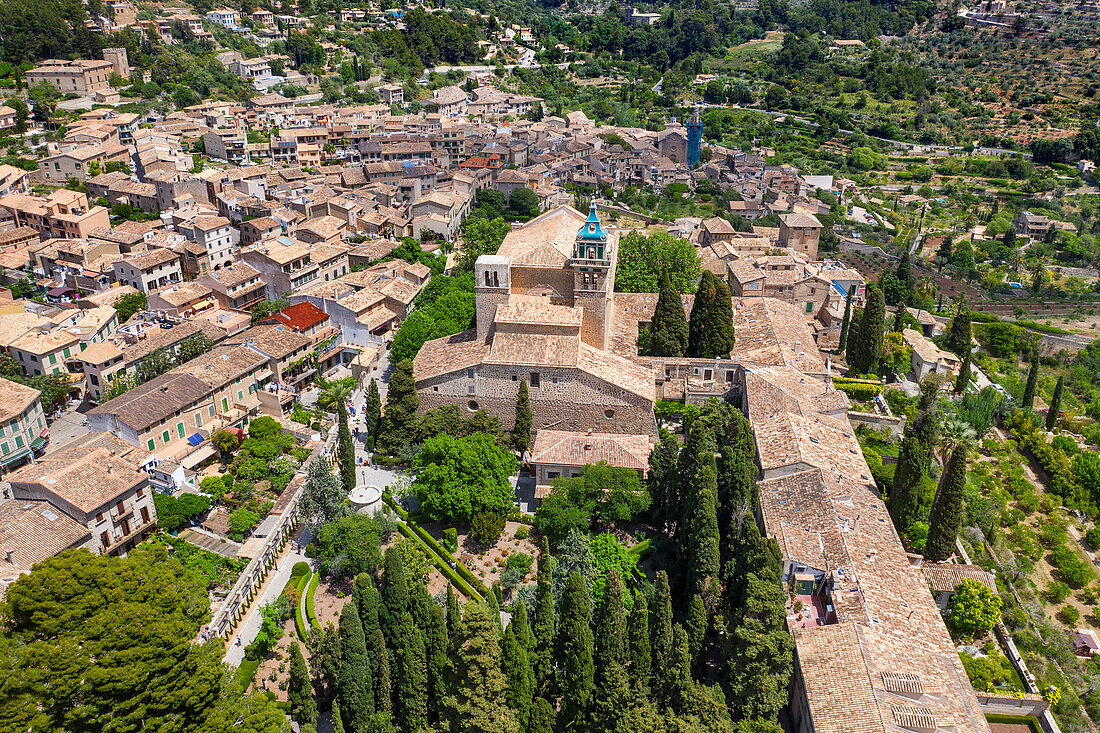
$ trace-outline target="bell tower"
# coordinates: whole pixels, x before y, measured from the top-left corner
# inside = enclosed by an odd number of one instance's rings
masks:
[[[476,260],[475,269],[476,320],[477,336],[480,340],[486,338],[494,321],[498,305],[508,305],[510,292],[510,258],[498,255],[482,255]]]
[[[610,316],[610,306],[609,301],[611,289],[610,277],[613,265],[612,240],[598,218],[595,203],[592,203],[587,218],[577,233],[569,266],[574,272],[574,305],[583,308],[581,335],[582,341],[601,350],[606,349]]]

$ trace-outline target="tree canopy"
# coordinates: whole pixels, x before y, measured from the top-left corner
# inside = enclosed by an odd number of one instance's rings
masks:
[[[513,454],[500,448],[495,438],[482,432],[461,438],[446,435],[436,436],[425,441],[416,461],[419,471],[412,487],[426,515],[437,520],[469,521],[480,512],[504,512],[512,505],[514,493],[508,480],[517,468],[517,462]]]
[[[680,293],[694,293],[702,270],[701,261],[692,243],[688,240],[661,233],[646,236],[637,232],[631,232],[620,238],[615,284],[618,291],[650,293],[659,292],[661,272],[667,272],[672,289]]]

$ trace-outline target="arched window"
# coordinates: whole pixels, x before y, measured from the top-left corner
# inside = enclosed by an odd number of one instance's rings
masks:
[[[499,274],[497,271],[493,271],[493,286],[495,287],[499,287]]]
[[[484,274],[485,278],[485,286],[488,287],[490,286],[490,274],[488,270],[486,270]]]

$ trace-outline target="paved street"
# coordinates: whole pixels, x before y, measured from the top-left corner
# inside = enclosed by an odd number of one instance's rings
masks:
[[[49,441],[44,450],[44,454],[49,455],[70,441],[87,434],[90,430],[81,424],[85,416],[79,412],[77,406],[67,410],[58,418],[49,424],[50,435]]]
[[[228,646],[225,657],[226,664],[238,666],[243,662],[245,649],[255,638],[261,626],[260,607],[277,600],[291,574],[293,566],[298,562],[304,560],[311,563],[311,567],[315,567],[309,559],[301,552],[292,551],[293,544],[288,543],[286,547],[288,551],[278,562],[275,570],[269,574],[259,600],[255,602],[243,623],[238,627],[236,635],[227,640]],[[235,643],[240,639],[240,644]]]

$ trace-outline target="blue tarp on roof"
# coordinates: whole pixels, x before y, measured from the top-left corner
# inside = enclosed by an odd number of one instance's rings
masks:
[[[198,433],[191,435],[188,439],[189,444],[193,446],[197,446],[202,443],[205,439],[201,434]]]

